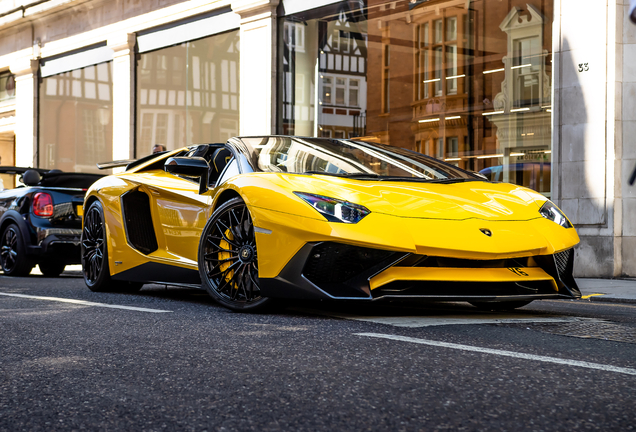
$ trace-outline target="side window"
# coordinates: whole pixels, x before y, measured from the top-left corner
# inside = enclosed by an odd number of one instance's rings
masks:
[[[239,174],[240,174],[238,164],[235,158],[231,158],[233,159],[228,163],[220,177],[217,182],[217,186],[222,184],[231,178]]]

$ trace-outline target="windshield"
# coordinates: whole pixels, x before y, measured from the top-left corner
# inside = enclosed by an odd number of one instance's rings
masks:
[[[255,137],[239,138],[245,146],[244,150],[254,170],[264,172],[279,172],[303,174],[320,174],[362,178],[405,178],[423,180],[442,180],[451,179],[484,180],[483,177],[419,153],[397,147],[346,139],[306,138],[302,137],[273,136],[269,137]]]

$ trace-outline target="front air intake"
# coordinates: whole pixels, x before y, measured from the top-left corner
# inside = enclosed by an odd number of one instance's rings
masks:
[[[572,255],[574,251],[573,249],[569,249],[555,254],[554,255],[555,262],[560,279],[562,278],[567,274],[568,268],[568,264]]]
[[[121,199],[122,203],[123,216],[128,243],[137,250],[145,254],[149,254],[157,250],[158,246],[151,215],[150,206],[150,201],[148,195],[142,192],[135,190],[124,194]]]
[[[304,268],[303,273],[309,280],[320,286],[322,283],[335,283],[347,281],[392,256],[394,252],[390,251],[358,247],[339,243],[329,242],[325,242],[314,246]]]
[[[313,245],[302,271],[303,276],[329,295],[338,298],[370,298],[369,279],[373,276],[405,256],[406,254],[391,251],[367,248],[332,242],[324,242]]]

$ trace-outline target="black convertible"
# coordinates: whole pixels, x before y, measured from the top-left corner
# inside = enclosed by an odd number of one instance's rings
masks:
[[[59,170],[49,170],[13,167],[0,167],[0,174],[10,174],[21,175],[20,180],[25,186],[0,191],[0,264],[5,275],[16,276],[28,275],[37,263],[45,276],[57,276],[63,271],[66,265],[80,263],[80,246],[82,209],[85,192],[92,183],[104,176],[95,174],[63,172]]]

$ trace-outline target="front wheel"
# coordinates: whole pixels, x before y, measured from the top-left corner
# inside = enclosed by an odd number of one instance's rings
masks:
[[[240,198],[234,198],[217,208],[204,228],[200,242],[198,256],[199,270],[203,286],[213,298],[227,308],[237,311],[251,311],[262,310],[271,300],[261,295],[258,276],[258,267],[257,250],[252,219],[248,208]]]
[[[472,305],[481,310],[494,311],[508,311],[523,307],[531,303],[532,300],[496,302],[468,302]]]

